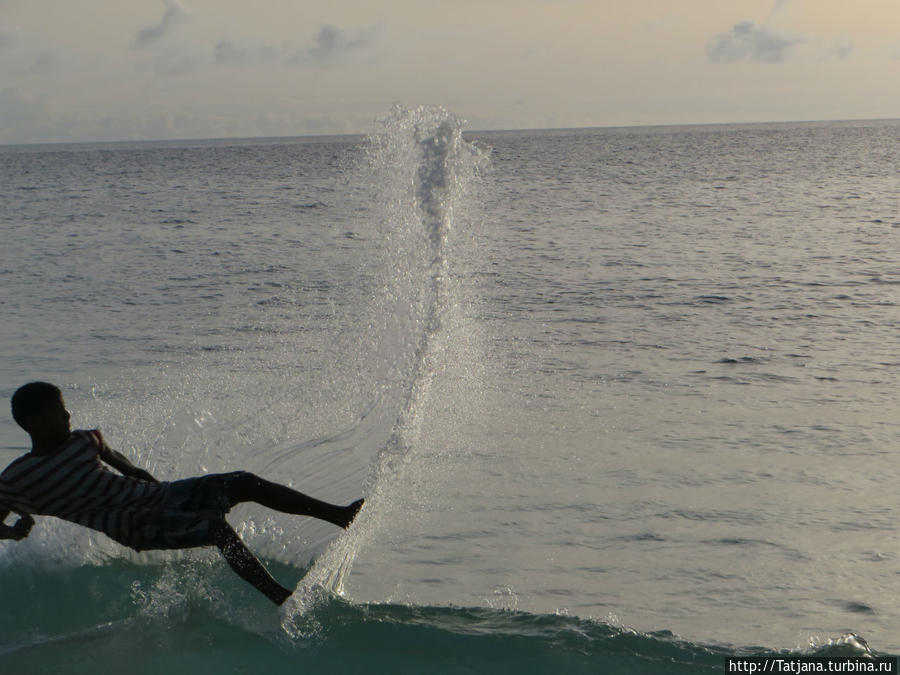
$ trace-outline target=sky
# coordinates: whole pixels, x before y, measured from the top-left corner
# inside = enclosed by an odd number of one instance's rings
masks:
[[[0,144],[21,143],[214,138],[364,133],[393,105],[441,105],[465,119],[471,130],[882,118],[900,118],[900,0],[379,0],[0,0]]]

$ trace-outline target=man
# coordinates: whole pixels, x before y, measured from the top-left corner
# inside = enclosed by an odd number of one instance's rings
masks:
[[[0,539],[20,540],[27,537],[34,523],[32,515],[52,515],[102,532],[136,551],[216,546],[235,572],[280,606],[292,593],[275,581],[227,522],[224,517],[235,504],[252,501],[282,512],[315,517],[345,528],[349,526],[365,502],[362,498],[347,506],[332,505],[244,471],[208,475],[171,482],[158,482],[150,473],[133,465],[125,456],[108,447],[98,430],[72,432],[70,428],[70,417],[58,387],[44,382],[30,382],[16,391],[11,400],[13,418],[32,438],[32,451],[12,462],[0,475]],[[12,510],[21,516],[12,527],[2,523]]]

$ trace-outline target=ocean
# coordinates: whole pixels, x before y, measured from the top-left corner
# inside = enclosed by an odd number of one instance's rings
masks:
[[[668,673],[723,672],[726,657],[749,655],[897,655],[900,651],[899,419],[900,347],[900,121],[877,121],[478,132],[442,108],[397,106],[360,136],[0,147],[0,317],[0,392],[6,399],[26,380],[48,380],[61,386],[76,429],[100,427],[109,443],[163,480],[244,468],[335,503],[366,496],[366,506],[350,530],[249,505],[235,507],[228,519],[281,583],[297,589],[281,609],[236,577],[214,550],[135,553],[88,529],[42,517],[26,540],[0,542],[0,673],[155,673],[309,671],[324,673]],[[0,417],[0,465],[27,451],[29,440],[7,413]]]

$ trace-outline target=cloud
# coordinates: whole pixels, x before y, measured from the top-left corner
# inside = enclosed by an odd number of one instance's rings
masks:
[[[353,29],[343,28],[333,24],[322,24],[309,46],[292,52],[285,48],[279,48],[268,45],[248,45],[226,38],[219,41],[214,48],[214,64],[218,66],[231,67],[244,67],[278,63],[289,66],[330,66],[371,62],[377,57],[377,51],[383,35],[383,26],[379,24]]]
[[[849,57],[854,48],[853,44],[844,41],[843,43],[837,44],[831,47],[826,53],[826,57],[835,58],[839,60],[843,60]]]
[[[707,59],[713,63],[731,63],[744,60],[748,60],[759,63],[782,63],[789,57],[792,47],[803,42],[804,38],[779,34],[763,26],[757,26],[751,21],[744,21],[735,25],[730,31],[716,35],[707,46]]]
[[[226,37],[211,46],[188,41],[186,35],[180,34],[180,27],[190,18],[188,12],[175,0],[164,0],[165,10],[159,23],[138,30],[133,47],[148,52],[150,58],[137,65],[140,69],[162,75],[172,76],[183,75],[206,67],[243,68],[276,64],[286,66],[330,66],[374,61],[384,31],[381,24],[349,29],[328,23],[322,24],[309,46],[299,50],[231,39]]]
[[[193,72],[209,59],[201,54],[179,34],[179,28],[189,20],[190,14],[175,0],[163,0],[165,7],[162,17],[158,23],[141,29],[137,32],[133,48],[150,52],[149,60],[137,64],[139,69],[148,70],[158,75],[169,76],[178,76]]]
[[[42,46],[42,40],[38,37],[27,33],[17,26],[0,26],[0,50],[3,54],[0,70],[15,77],[50,74],[62,70],[66,64],[68,54],[59,48]]]
[[[773,16],[777,13],[787,4],[788,0],[775,0],[773,7],[770,12],[768,19],[771,20]]]
[[[174,48],[174,49],[162,52],[158,54],[154,57],[150,66],[150,70],[158,75],[173,76],[178,76],[187,74],[196,70],[201,63],[200,59],[193,53],[183,48]]]
[[[289,59],[289,65],[337,65],[349,63],[372,62],[376,55],[376,48],[383,36],[383,25],[377,24],[357,29],[345,29],[332,24],[323,24],[310,47],[300,50]]]
[[[173,34],[176,29],[188,19],[189,15],[183,7],[174,0],[163,0],[166,8],[159,23],[139,29],[135,39],[135,48],[144,48],[154,45]]]
[[[0,26],[0,49],[5,49],[14,46],[19,40],[21,33],[21,29],[13,26]]]
[[[44,50],[35,54],[31,60],[24,68],[22,72],[27,75],[42,75],[57,72],[62,70],[65,64],[66,60],[63,54],[56,50]]]
[[[216,44],[214,50],[214,63],[220,66],[243,67],[272,63],[278,58],[279,52],[276,48],[268,46],[244,46],[227,39],[223,39]]]
[[[19,142],[42,142],[52,139],[52,135],[55,129],[50,117],[49,106],[49,99],[46,95],[36,96],[28,92],[24,92],[16,88],[9,87],[0,91],[0,143]]]

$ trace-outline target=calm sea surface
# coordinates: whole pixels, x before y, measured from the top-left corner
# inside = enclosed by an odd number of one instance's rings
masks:
[[[245,505],[229,518],[284,583],[298,586],[295,603],[278,613],[210,552],[138,555],[80,527],[42,519],[26,542],[0,542],[0,663],[34,672],[96,672],[98,654],[108,670],[137,660],[147,672],[189,672],[202,662],[230,671],[301,663],[324,672],[356,672],[373,663],[396,672],[537,671],[720,672],[724,655],[792,650],[900,653],[900,417],[900,121],[476,133],[460,135],[460,122],[440,109],[396,109],[365,138],[288,139],[0,148],[0,391],[6,399],[24,381],[44,378],[62,385],[76,427],[101,427],[108,441],[163,479],[245,468],[335,502],[367,495],[369,506],[349,533]],[[8,415],[0,417],[0,464],[22,454],[28,440]]]

